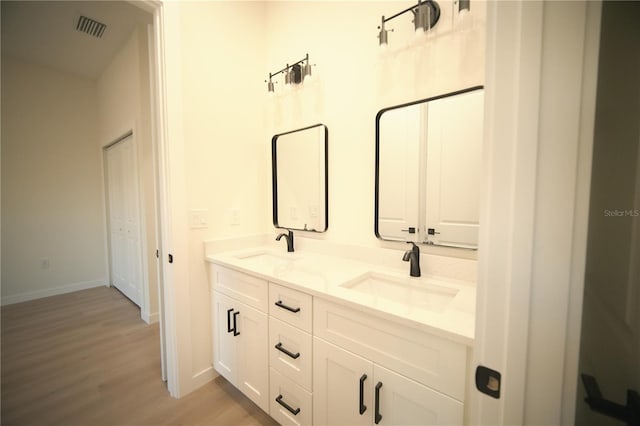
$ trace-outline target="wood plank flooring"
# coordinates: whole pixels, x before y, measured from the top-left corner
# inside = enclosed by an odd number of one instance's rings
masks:
[[[219,425],[223,426],[244,425],[277,425],[272,419],[221,377],[180,400],[170,397],[160,376],[159,333],[158,324],[148,325],[141,320],[139,308],[113,288],[100,287],[93,289],[7,306],[1,308],[1,421],[2,426],[43,425]]]

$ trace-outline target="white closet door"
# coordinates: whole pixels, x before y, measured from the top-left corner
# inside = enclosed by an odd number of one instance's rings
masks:
[[[136,304],[140,306],[142,298],[142,276],[140,226],[140,217],[138,197],[138,180],[137,165],[132,135],[106,149],[107,173],[108,209],[110,236],[111,274],[111,283]]]

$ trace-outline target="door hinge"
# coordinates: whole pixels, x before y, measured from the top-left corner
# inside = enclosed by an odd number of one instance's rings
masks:
[[[173,263],[173,256],[172,254],[168,254],[168,261],[169,263]]]
[[[160,259],[159,258],[160,256],[159,253],[159,249],[156,249],[155,254],[156,258]]]

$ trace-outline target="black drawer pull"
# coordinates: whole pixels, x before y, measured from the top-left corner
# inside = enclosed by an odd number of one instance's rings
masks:
[[[275,302],[275,305],[279,307],[289,311],[293,313],[296,313],[300,311],[301,310],[298,306],[298,308],[292,308],[284,304],[283,303],[283,302],[279,300],[280,301]]]
[[[227,310],[227,332],[229,333],[234,331],[232,327],[231,326],[231,313],[234,309],[232,308]]]
[[[296,415],[300,412],[300,408],[294,409],[281,399],[284,397],[281,395],[280,395],[274,400],[294,415]]]
[[[240,332],[237,331],[237,316],[238,316],[240,312],[239,311],[235,311],[233,315],[233,335],[236,336],[240,335]]]
[[[299,352],[295,354],[282,347],[282,343],[280,341],[279,343],[275,345],[275,347],[276,349],[294,359],[295,359],[299,358],[300,354]]]
[[[364,404],[364,383],[367,378],[367,374],[363,374],[360,379],[359,390],[359,414],[361,415],[365,412],[367,408]]]
[[[380,401],[380,388],[383,386],[382,382],[378,382],[375,387],[375,424],[379,424],[382,418],[382,416],[380,413],[380,409],[379,405]]]

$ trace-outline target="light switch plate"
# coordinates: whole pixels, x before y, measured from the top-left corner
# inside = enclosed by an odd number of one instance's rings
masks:
[[[189,213],[189,223],[191,229],[197,229],[208,228],[208,210],[191,210]]]

